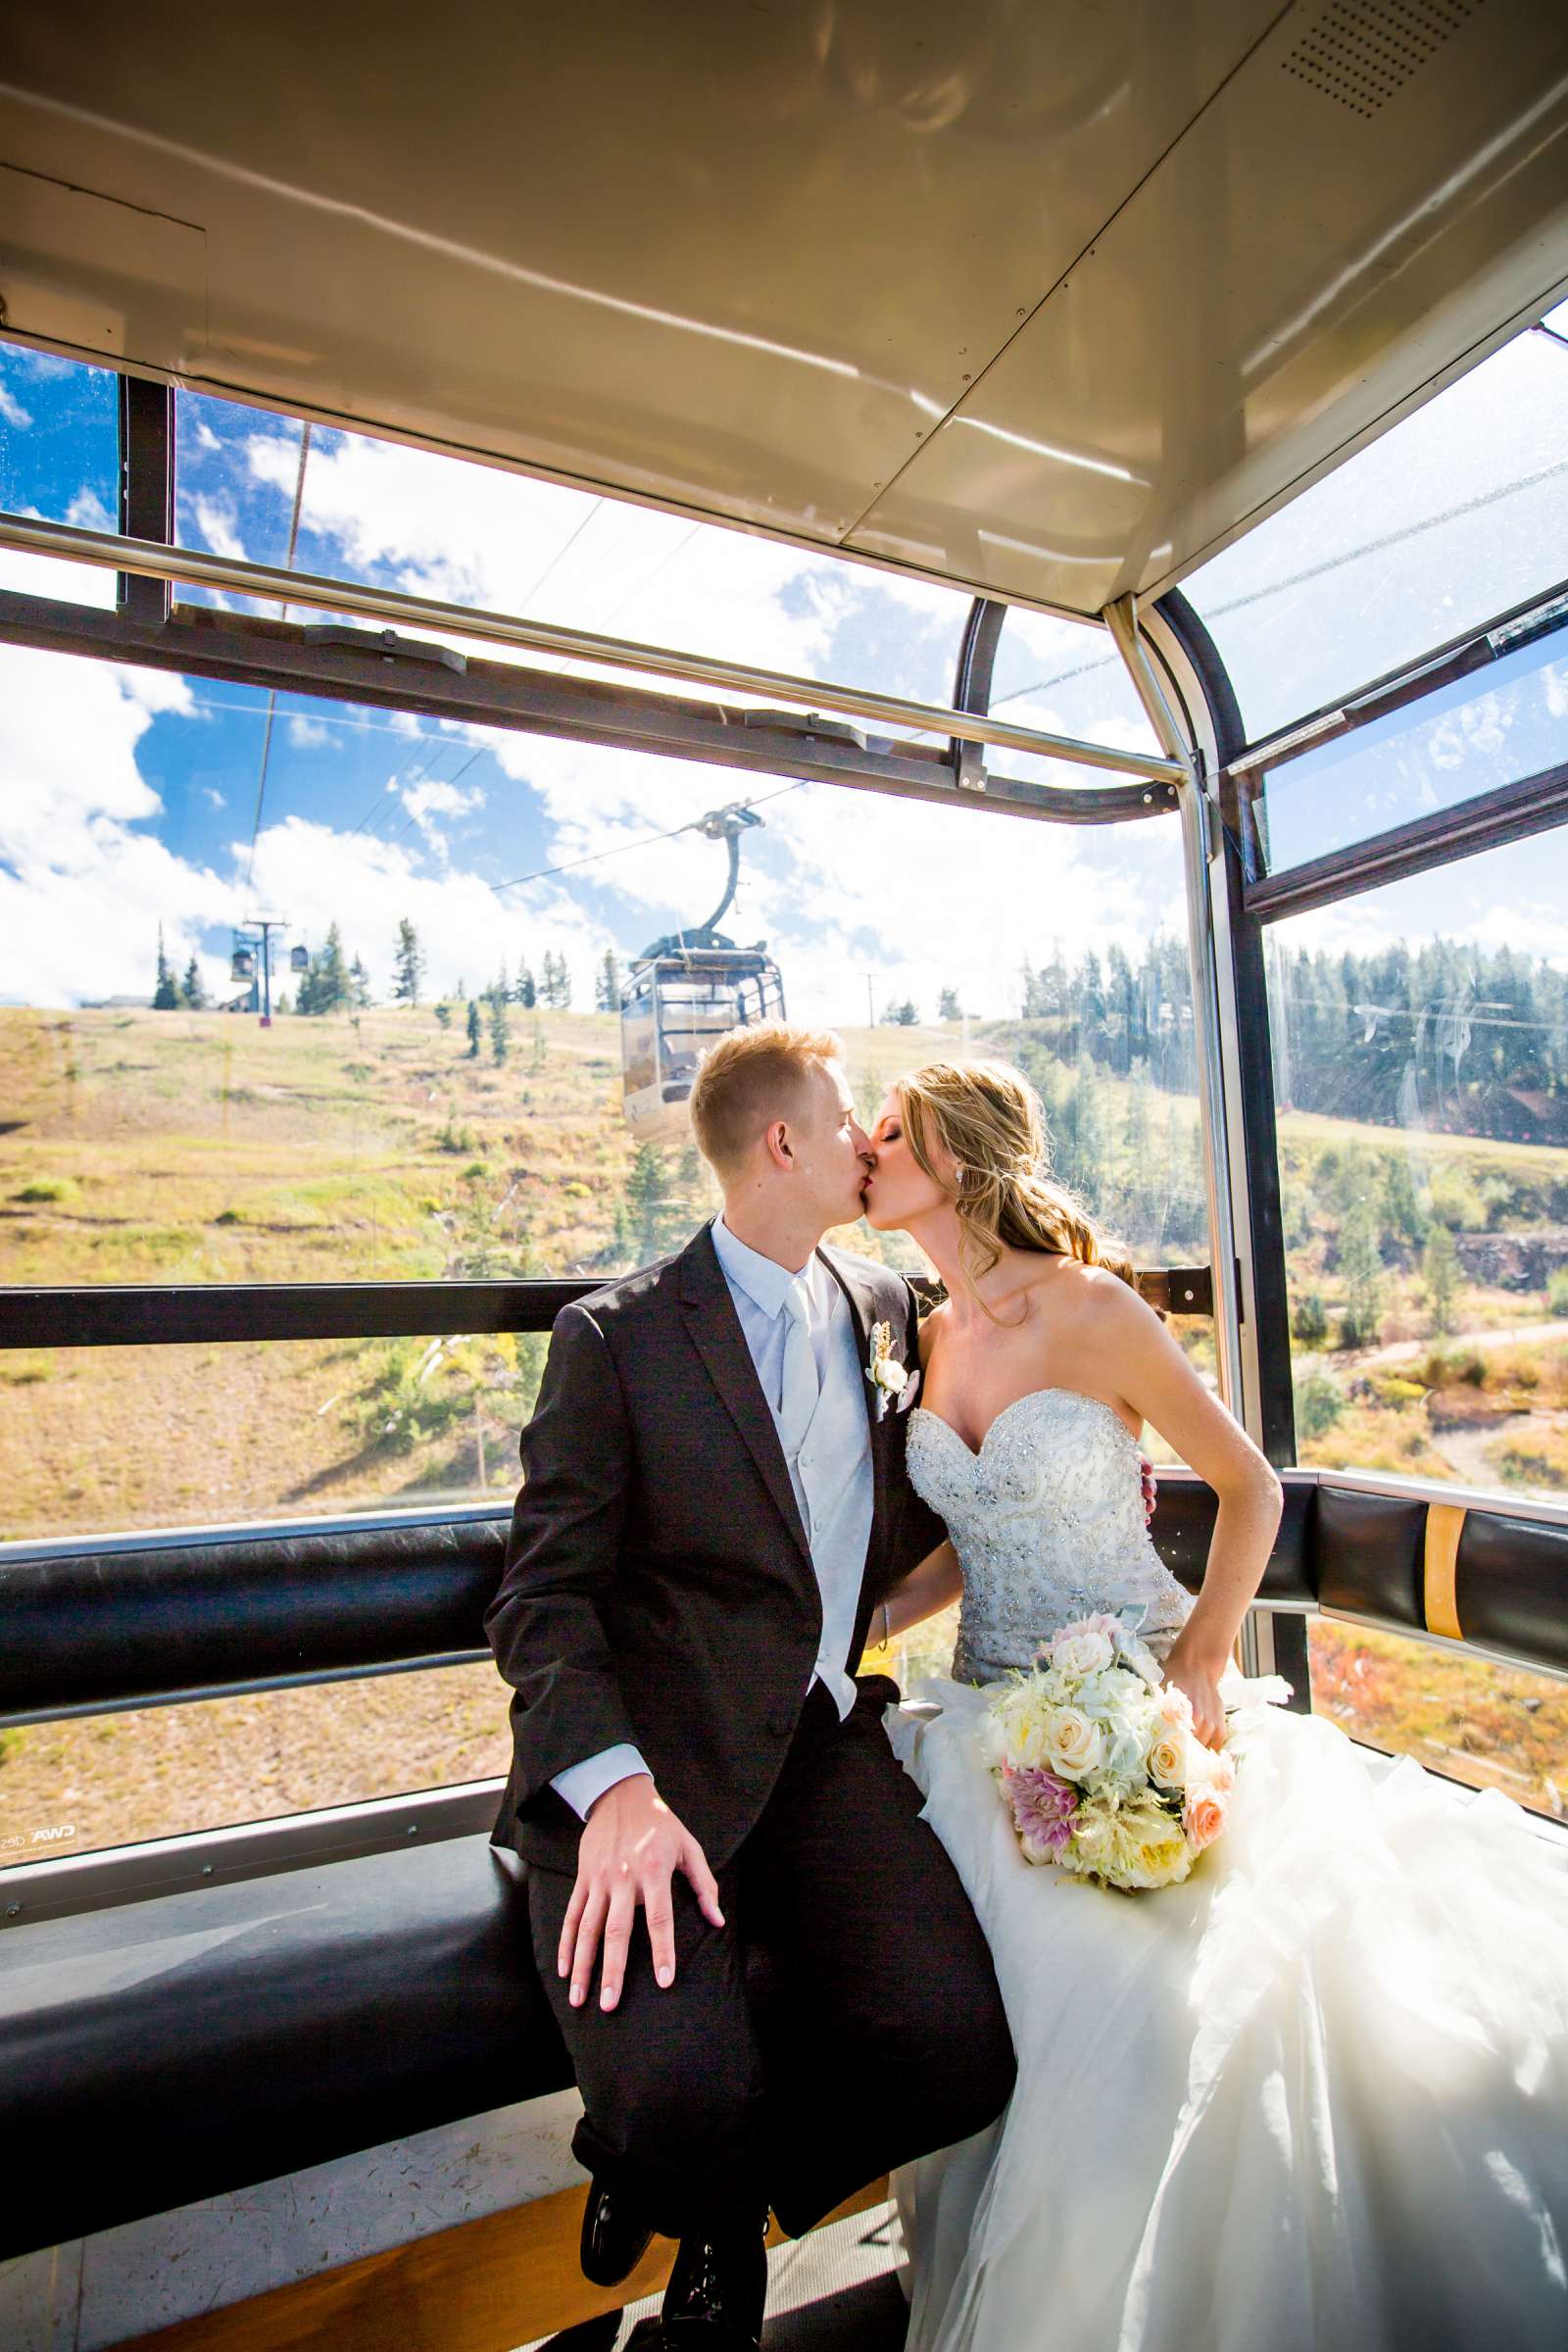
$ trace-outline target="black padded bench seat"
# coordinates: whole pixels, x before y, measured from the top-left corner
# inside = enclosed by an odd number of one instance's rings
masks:
[[[572,2072],[532,1965],[520,1864],[471,1834],[7,1927],[0,1934],[0,2142],[22,2158],[0,2213],[0,2260],[76,2238],[569,2085]],[[383,1665],[479,1658],[478,1624],[499,1575],[505,1522],[477,1510],[438,1524],[415,1515],[383,1527],[110,1542],[83,1555],[58,1544],[6,1545],[0,1590],[11,1639],[0,1658],[0,1722],[104,1708]],[[1316,1605],[1396,1630],[1460,1632],[1472,1646],[1568,1674],[1568,1525],[1483,1506],[1466,1511],[1446,1554],[1425,1502],[1310,1472],[1286,1474],[1286,1509],[1259,1597],[1287,1610]],[[1213,1524],[1214,1496],[1189,1472],[1161,1473],[1153,1539],[1176,1575],[1197,1587]]]
[[[0,2211],[0,2260],[72,2239],[569,2085],[572,2071],[533,1967],[518,1861],[472,1835],[15,1927],[0,1935],[0,2142],[17,2158]]]

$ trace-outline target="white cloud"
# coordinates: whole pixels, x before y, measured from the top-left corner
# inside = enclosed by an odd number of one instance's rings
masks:
[[[219,437],[205,420],[198,416],[194,420],[193,432],[196,445],[207,453],[217,452],[222,447]]]
[[[95,491],[84,485],[74,496],[67,509],[66,521],[74,527],[101,532],[114,532],[118,526],[116,517]]]
[[[0,378],[0,418],[15,429],[22,430],[29,428],[33,421],[30,414],[16,397],[4,380]]]
[[[193,502],[200,537],[198,542],[219,557],[238,561],[246,561],[246,550],[237,530],[237,517],[232,502],[226,499],[198,495]]]
[[[162,812],[162,803],[137,766],[136,749],[158,709],[181,709],[184,681],[85,661],[63,667],[63,658],[27,649],[0,647],[0,751],[6,781],[0,815],[0,996],[15,1001],[64,1004],[150,987],[158,924],[163,923],[170,957],[184,957],[201,926],[230,916],[233,893],[220,878],[173,856],[146,827]]]
[[[473,992],[505,961],[511,971],[524,953],[536,970],[547,948],[564,955],[577,977],[580,1002],[590,967],[612,943],[604,929],[558,892],[533,895],[525,913],[506,906],[478,876],[463,872],[419,873],[403,845],[340,833],[294,815],[263,831],[256,846],[255,896],[283,911],[294,930],[315,946],[336,919],[348,954],[362,954],[378,993],[389,993],[399,919],[413,921],[427,958],[427,985],[432,995],[452,991],[461,976]],[[248,855],[248,844],[233,844],[236,862]]]
[[[202,791],[212,806],[216,808],[226,807],[226,798],[224,794],[214,786],[202,786]]]
[[[333,743],[334,733],[330,726],[317,719],[301,714],[291,714],[287,723],[287,738],[291,747],[297,750],[308,750],[323,748]]]
[[[421,779],[401,792],[402,804],[431,851],[445,863],[450,857],[449,845],[438,819],[452,819],[484,807],[485,795],[482,787],[464,788],[454,782],[431,779]]]

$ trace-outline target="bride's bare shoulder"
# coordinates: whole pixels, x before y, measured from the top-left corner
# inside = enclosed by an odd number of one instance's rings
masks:
[[[1086,1337],[1158,1320],[1134,1289],[1108,1267],[1090,1265],[1064,1254],[1055,1261],[1050,1279],[1050,1295],[1053,1317],[1058,1323],[1069,1322]]]
[[[921,1365],[923,1369],[929,1367],[932,1350],[945,1328],[949,1310],[948,1303],[945,1299],[921,1317],[918,1328],[918,1338]]]

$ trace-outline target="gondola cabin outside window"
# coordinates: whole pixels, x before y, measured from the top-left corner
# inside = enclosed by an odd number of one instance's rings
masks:
[[[1264,743],[1236,769],[1265,869],[1251,888],[1263,929],[1297,1454],[1302,1464],[1554,1505],[1568,1497],[1568,837],[1556,794],[1568,771],[1568,347],[1533,328],[1201,571],[1188,586],[1231,662],[1246,726]],[[1323,1618],[1309,1624],[1313,1700],[1361,1738],[1559,1816],[1568,1811],[1568,1699],[1561,1683],[1466,1653]]]

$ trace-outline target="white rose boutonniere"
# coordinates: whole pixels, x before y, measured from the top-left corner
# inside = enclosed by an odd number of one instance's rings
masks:
[[[864,1374],[875,1393],[878,1419],[885,1413],[889,1396],[901,1395],[910,1376],[906,1366],[892,1354],[893,1329],[890,1323],[880,1321],[872,1325],[870,1337],[870,1351]]]

